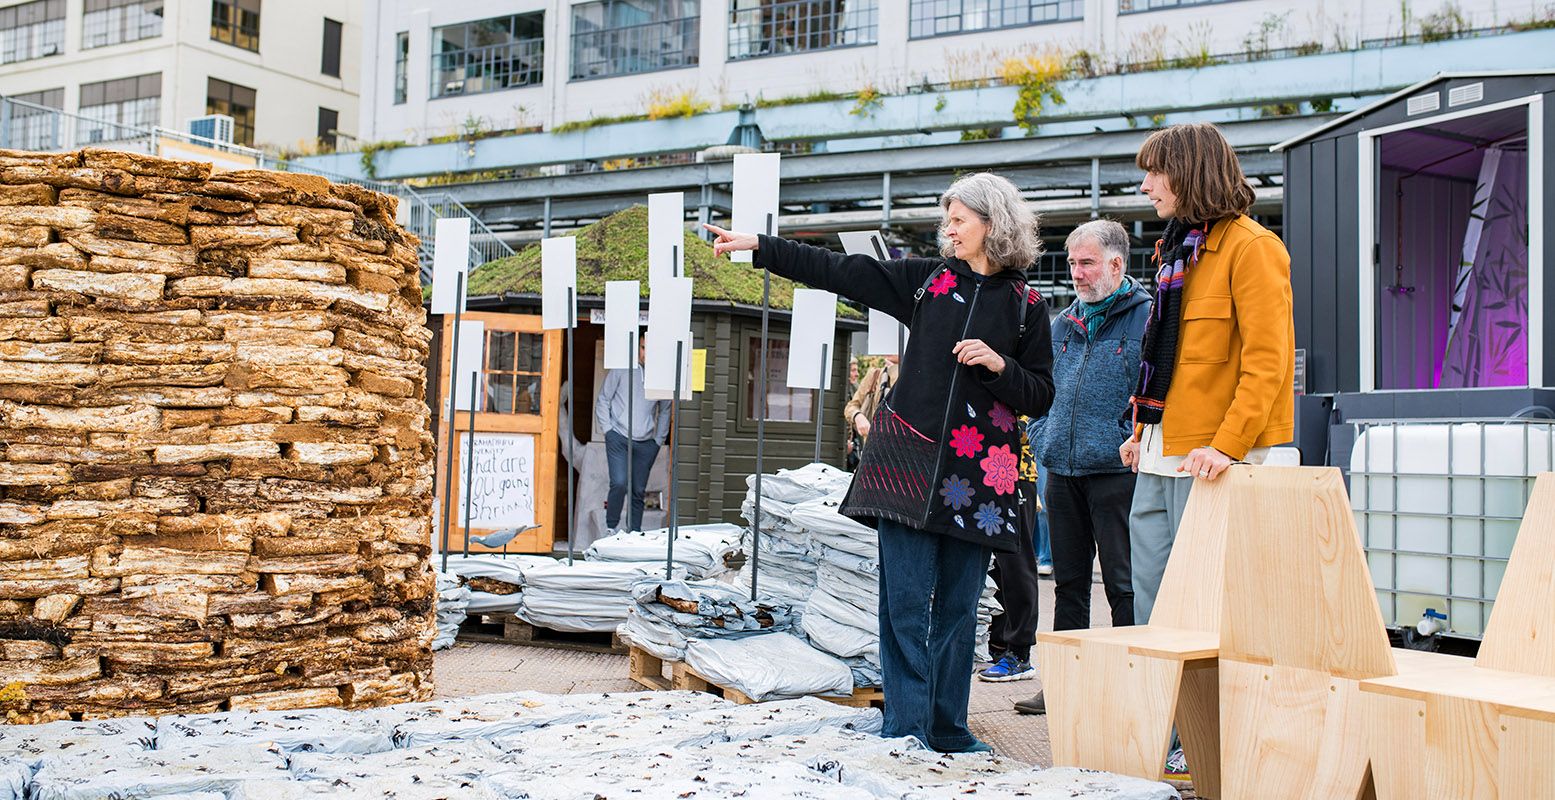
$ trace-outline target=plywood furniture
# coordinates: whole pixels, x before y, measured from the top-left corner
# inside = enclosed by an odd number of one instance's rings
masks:
[[[1218,798],[1220,750],[1217,667],[1230,497],[1228,475],[1251,473],[1252,467],[1236,466],[1215,482],[1199,481],[1192,491],[1148,626],[1039,633],[1038,650],[1054,764],[1103,770],[1153,780],[1161,779],[1174,724],[1179,730],[1199,797]]]
[[[1555,474],[1545,473],[1537,478],[1476,659],[1467,666],[1442,656],[1431,660],[1427,668],[1407,675],[1364,681],[1360,686],[1370,724],[1370,748],[1378,800],[1535,800],[1555,796],[1555,629]]]

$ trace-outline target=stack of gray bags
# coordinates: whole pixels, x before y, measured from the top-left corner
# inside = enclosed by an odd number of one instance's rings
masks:
[[[577,632],[613,632],[626,620],[633,603],[632,589],[640,580],[666,577],[663,562],[616,562],[576,561],[572,564],[548,559],[548,563],[532,565],[524,569],[524,587],[516,616],[533,625],[558,631]],[[684,570],[677,566],[668,578],[684,578]]]
[[[790,603],[764,598],[752,603],[747,592],[734,586],[716,581],[667,581],[650,578],[631,587],[632,601],[626,621],[617,629],[621,638],[659,658],[672,661],[685,661],[687,641],[694,639],[740,638],[767,633],[788,631],[795,623]]]
[[[468,614],[516,613],[521,603],[520,593],[526,582],[525,573],[527,569],[556,563],[556,559],[546,556],[522,555],[475,555],[465,556],[454,554],[448,558],[447,571],[462,578],[470,590],[467,609]]]
[[[878,539],[875,531],[836,512],[846,492],[841,490],[796,505],[790,520],[806,530],[818,555],[816,586],[806,607],[801,626],[813,647],[842,659],[853,672],[855,686],[875,687],[880,685],[879,621],[878,616]]]
[[[678,526],[673,548],[673,561],[692,581],[718,577],[730,571],[730,563],[739,552],[742,532],[739,526],[725,523]],[[669,532],[666,527],[642,532],[623,532],[596,541],[584,554],[588,561],[625,562],[650,562],[662,565],[669,551]]]
[[[820,498],[846,488],[852,476],[826,464],[814,463],[801,468],[763,475],[761,521],[755,519],[754,475],[747,478],[748,491],[741,509],[744,517],[751,525],[743,542],[747,560],[739,575],[739,584],[749,588],[753,577],[752,566],[759,558],[759,572],[755,577],[759,594],[787,599],[802,607],[815,588],[818,553],[805,529],[791,520],[794,507],[799,503]],[[751,529],[759,530],[759,552],[753,552],[756,545]]]
[[[443,650],[453,645],[460,627],[467,617],[467,608],[470,597],[470,589],[465,586],[461,577],[455,574],[439,572],[436,576],[438,595],[436,611],[436,636],[432,644],[432,650]]]

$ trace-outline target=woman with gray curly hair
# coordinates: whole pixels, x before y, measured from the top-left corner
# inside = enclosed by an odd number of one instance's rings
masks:
[[[988,751],[966,725],[974,649],[976,604],[984,586],[990,551],[1017,552],[1019,537],[1031,535],[1020,524],[1021,492],[1019,416],[1042,417],[1052,402],[1050,326],[1046,301],[1026,284],[1026,271],[1040,253],[1036,218],[1009,180],[985,172],[958,179],[941,197],[940,258],[877,259],[705,225],[716,236],[715,251],[755,250],[754,264],[808,285],[831,291],[890,314],[908,326],[910,335],[897,382],[875,412],[869,439],[840,513],[878,529],[880,549],[879,606],[881,664],[885,697],[884,736],[913,736],[940,752]]]

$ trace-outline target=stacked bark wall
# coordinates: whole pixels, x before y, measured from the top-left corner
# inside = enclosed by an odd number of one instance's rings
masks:
[[[415,239],[395,225],[395,198],[311,176],[259,171],[212,173],[208,165],[106,151],[52,155],[0,151],[0,708],[13,723],[109,715],[337,705],[352,707],[422,699],[430,694],[435,581],[428,562],[433,450],[424,392],[429,336],[421,303]]]

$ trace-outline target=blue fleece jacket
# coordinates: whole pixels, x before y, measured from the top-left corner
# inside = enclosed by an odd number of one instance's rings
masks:
[[[1127,472],[1118,455],[1118,448],[1131,432],[1126,416],[1128,399],[1138,377],[1141,355],[1141,342],[1152,305],[1150,293],[1135,281],[1133,291],[1114,301],[1092,337],[1088,334],[1078,299],[1052,321],[1053,371],[1055,395],[1049,414],[1034,426],[1036,458],[1052,473],[1069,476]]]

